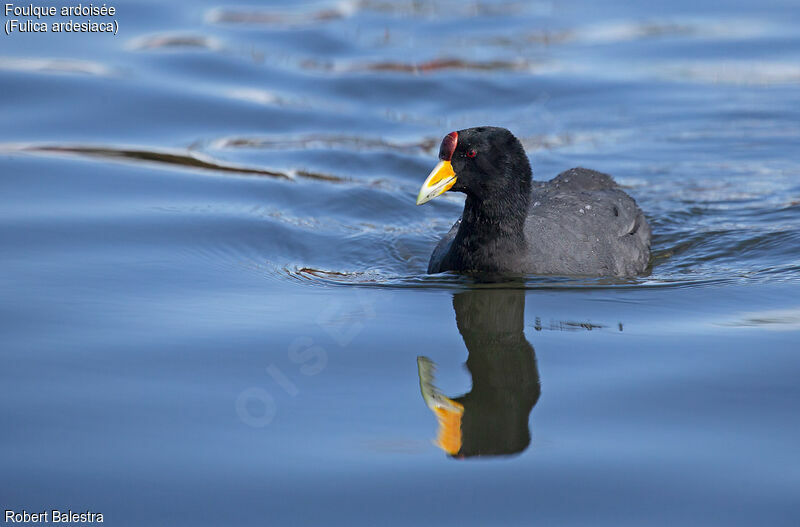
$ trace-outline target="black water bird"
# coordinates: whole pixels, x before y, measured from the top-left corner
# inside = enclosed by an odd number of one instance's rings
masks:
[[[547,182],[533,181],[529,160],[519,140],[507,129],[495,127],[477,127],[450,133],[443,139],[439,154],[440,161],[423,184],[416,202],[420,205],[449,190],[466,194],[465,207],[461,217],[436,246],[429,262],[428,273],[451,272],[490,272],[569,276],[603,276],[628,277],[644,273],[649,263],[651,231],[645,216],[632,198],[622,190],[609,175],[580,167],[568,170]]]

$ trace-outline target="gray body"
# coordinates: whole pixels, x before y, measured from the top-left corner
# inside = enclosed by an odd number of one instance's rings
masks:
[[[609,175],[582,168],[574,168],[560,174],[549,182],[532,182],[531,194],[523,230],[524,242],[505,240],[500,236],[493,240],[484,240],[473,248],[454,247],[462,220],[458,220],[433,250],[428,269],[429,274],[448,271],[493,271],[545,275],[576,276],[608,276],[623,277],[639,275],[645,271],[649,263],[651,231],[646,219],[634,200],[620,188]],[[481,251],[480,261],[492,262],[491,269],[460,269],[454,262],[456,253],[464,254],[465,250]]]

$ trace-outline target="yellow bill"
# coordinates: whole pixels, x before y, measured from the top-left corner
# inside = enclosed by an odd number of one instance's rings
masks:
[[[423,184],[416,201],[417,206],[423,204],[440,195],[450,189],[456,183],[456,177],[450,161],[443,160],[436,165]]]

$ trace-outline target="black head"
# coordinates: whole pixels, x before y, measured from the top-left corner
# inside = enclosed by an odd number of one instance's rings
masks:
[[[427,179],[420,192],[418,204],[423,203],[448,190],[461,192],[478,201],[493,201],[501,204],[518,195],[527,196],[530,190],[531,178],[531,168],[523,147],[517,138],[507,129],[487,126],[466,129],[450,133],[443,139],[439,154],[440,162]]]
[[[458,131],[456,145],[451,158],[451,163],[457,179],[451,190],[462,192],[479,200],[495,198],[509,192],[523,192],[527,195],[530,189],[531,169],[527,156],[519,140],[508,129],[496,127],[477,127]]]

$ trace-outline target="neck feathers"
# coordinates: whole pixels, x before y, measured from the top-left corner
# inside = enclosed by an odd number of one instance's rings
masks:
[[[526,241],[524,235],[524,226],[527,215],[530,196],[530,180],[520,183],[520,188],[514,189],[483,199],[467,196],[460,226],[451,250],[452,262],[458,262],[459,270],[504,271],[514,271],[508,267],[509,257],[526,250]]]

